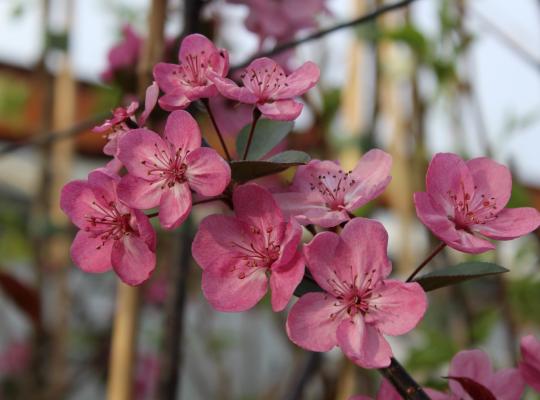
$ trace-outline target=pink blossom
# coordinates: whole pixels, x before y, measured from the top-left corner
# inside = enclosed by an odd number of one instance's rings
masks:
[[[212,72],[218,76],[226,76],[229,67],[227,50],[217,49],[213,43],[204,36],[199,34],[192,34],[185,37],[182,42],[179,53],[179,64],[159,63],[154,67],[153,75],[156,81],[165,94],[159,101],[161,107],[169,111],[186,108],[191,102],[199,99],[212,97],[216,95],[217,91],[212,81],[208,80],[208,73]]]
[[[466,162],[453,153],[439,153],[431,160],[426,177],[426,192],[415,193],[414,198],[418,217],[434,234],[452,248],[469,253],[481,253],[495,248],[493,244],[482,237],[500,240],[508,240],[522,236],[536,229],[540,224],[540,213],[533,208],[519,208],[511,209],[505,208],[511,194],[512,181],[510,172],[506,167],[486,158],[476,158]]]
[[[388,236],[384,228],[379,222],[363,218],[356,218],[347,223],[340,236],[332,232],[320,232],[304,249],[307,265],[313,277],[324,292],[313,292],[303,295],[291,309],[286,325],[289,338],[297,345],[311,351],[329,351],[337,344],[348,358],[360,366],[366,368],[377,368],[389,366],[392,351],[383,334],[395,336],[404,334],[413,329],[422,318],[427,308],[427,297],[418,283],[404,283],[396,280],[386,279],[392,268],[386,253]]]
[[[110,82],[114,80],[115,74],[124,69],[133,69],[139,58],[143,43],[142,37],[128,24],[122,28],[123,39],[109,51],[108,56],[109,65],[106,71],[102,73],[101,78],[106,82]]]
[[[106,120],[100,125],[93,128],[92,131],[98,133],[110,132],[106,136],[108,140],[107,144],[103,147],[103,152],[108,155],[115,156],[118,150],[118,142],[120,137],[137,125],[133,117],[139,106],[139,102],[133,101],[127,108],[121,107],[115,108],[112,113],[112,118]]]
[[[520,344],[522,360],[519,364],[519,370],[526,383],[540,393],[540,340],[537,340],[533,335],[529,335],[522,338]]]
[[[297,0],[280,0],[276,1],[260,0],[229,0],[228,3],[241,4],[249,6],[249,13],[245,22],[246,28],[259,36],[261,42],[268,38],[272,38],[280,42],[292,39],[298,30],[309,28],[313,28],[317,26],[316,15],[326,11],[325,0],[302,0],[302,4],[299,8]]]
[[[192,250],[193,256],[203,270],[202,285],[203,293],[213,307],[220,311],[234,312],[249,310],[267,293],[269,275],[272,309],[279,312],[284,309],[304,274],[304,260],[298,248],[301,239],[302,229],[298,223],[284,217],[268,190],[252,183],[237,187],[233,194],[233,203],[236,216],[212,215],[202,221],[193,243]]]
[[[252,111],[250,106],[225,98],[222,96],[216,96],[209,99],[210,106],[220,131],[223,136],[228,137],[235,137],[243,127],[250,123],[252,119]]]
[[[156,355],[149,353],[143,353],[138,356],[134,384],[134,388],[135,400],[146,400],[155,399],[159,380],[160,364],[159,359]]]
[[[215,74],[209,74],[221,94],[228,98],[249,104],[255,104],[264,117],[271,119],[280,120],[292,120],[298,117],[302,109],[303,105],[292,98],[304,94],[317,83],[320,73],[319,68],[312,62],[306,62],[291,74],[287,76],[280,65],[268,58],[260,58],[253,61],[242,75],[243,87],[239,87],[236,83],[229,79]]]
[[[118,151],[118,143],[121,137],[132,129],[144,125],[146,121],[156,104],[159,93],[159,88],[154,81],[146,90],[145,101],[145,109],[137,121],[135,118],[135,113],[139,106],[138,101],[132,101],[127,108],[119,107],[113,110],[111,119],[106,119],[102,124],[97,126],[92,129],[93,132],[100,133],[109,132],[106,136],[108,140],[107,144],[103,148],[104,153],[112,156],[116,156]],[[114,163],[113,167],[118,166]]]
[[[122,281],[130,285],[137,285],[145,281],[154,269],[156,261],[155,251],[156,239],[155,233],[147,217],[141,211],[129,207],[117,198],[117,187],[120,177],[107,174],[104,169],[91,172],[87,181],[79,180],[68,183],[62,190],[60,204],[62,209],[79,229],[71,248],[71,256],[75,264],[85,272],[98,273],[105,272],[113,268]]]
[[[171,229],[179,226],[189,215],[192,205],[191,189],[204,196],[215,196],[222,193],[230,181],[230,167],[215,150],[201,147],[201,134],[197,123],[188,112],[181,110],[170,113],[166,123],[164,138],[145,128],[133,130],[120,140],[118,157],[130,173],[123,177],[118,189],[120,198],[132,207],[140,209],[149,209],[159,205],[159,221],[164,228]]]
[[[502,400],[519,400],[524,390],[524,383],[517,369],[512,368],[499,370],[498,372],[494,372],[489,356],[484,352],[480,350],[468,350],[460,352],[453,357],[448,374],[450,391],[452,391],[448,394],[434,391],[430,391],[429,394],[434,400],[477,400],[468,394],[464,387],[457,380],[451,378],[465,378],[471,381],[485,392],[491,394],[493,399]]]
[[[275,198],[282,209],[287,213],[295,216],[301,224],[314,224],[325,227],[332,227],[350,219],[350,213],[380,195],[389,183],[391,179],[390,172],[392,160],[390,155],[375,148],[364,155],[353,170],[346,172],[342,170],[338,163],[331,161],[312,160],[305,166],[298,167],[296,174],[288,192],[274,194]]]

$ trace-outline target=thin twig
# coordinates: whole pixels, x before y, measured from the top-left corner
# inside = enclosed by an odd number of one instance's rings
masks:
[[[216,133],[218,137],[225,154],[228,161],[232,160],[229,152],[227,147],[220,130],[218,126],[210,106],[208,99],[202,99],[202,103],[203,103],[208,113],[213,126]]]
[[[400,363],[396,359],[392,357],[390,366],[378,370],[385,378],[389,380],[402,397],[407,400],[428,400],[430,399],[417,382],[411,377]]]
[[[283,400],[293,400],[302,399],[304,390],[306,386],[317,371],[320,368],[322,359],[322,354],[317,352],[311,352],[307,354],[307,359],[302,370],[295,380],[291,388],[287,392]]]
[[[447,243],[441,242],[432,252],[414,271],[407,279],[406,282],[411,282],[413,279],[423,267],[429,263],[437,254],[445,248],[446,244]]]
[[[248,139],[242,158],[242,160],[246,160],[248,155],[254,134],[256,125],[258,121],[261,116],[261,113],[257,107],[254,107],[253,112],[253,117]]]

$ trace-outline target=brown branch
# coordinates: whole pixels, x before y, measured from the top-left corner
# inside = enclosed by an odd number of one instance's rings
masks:
[[[413,279],[420,271],[426,265],[441,251],[446,247],[446,243],[442,242],[441,242],[424,261],[418,266],[408,278],[405,282],[411,282]]]

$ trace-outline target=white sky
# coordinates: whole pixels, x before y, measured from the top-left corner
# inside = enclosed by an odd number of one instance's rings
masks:
[[[503,45],[472,16],[469,27],[476,35],[473,53],[474,68],[473,76],[490,137],[495,148],[497,158],[508,163],[511,157],[517,166],[519,175],[526,180],[540,185],[540,72],[528,65]],[[135,25],[143,26],[148,0],[74,0],[73,35],[70,49],[74,67],[78,77],[95,81],[99,73],[105,68],[107,51],[116,40],[120,26],[136,14]],[[42,45],[40,32],[41,13],[39,0],[0,0],[0,62],[29,65],[37,60]],[[473,0],[474,8],[495,23],[540,60],[540,6],[537,0]],[[429,142],[432,151],[452,151],[455,144],[446,112],[442,107],[436,107],[428,120]],[[226,14],[232,21],[223,29],[227,37],[239,38],[232,54],[232,62],[241,61],[255,48],[257,42],[242,29],[243,8],[235,7]],[[335,49],[329,60],[330,72],[326,79],[339,83],[343,78],[343,55],[347,48],[345,44],[352,32],[342,31],[326,38],[325,48]],[[426,32],[434,31],[436,0],[418,0],[413,7],[415,19]],[[509,136],[503,135],[503,130],[510,118],[521,118],[532,114],[537,115],[533,123]],[[354,0],[328,0],[328,5],[340,19],[349,18],[349,8]],[[475,134],[465,139],[472,154],[479,154],[480,149]],[[56,0],[55,19],[61,22],[61,11],[65,0]],[[12,11],[16,4],[22,5],[23,14],[13,18]],[[174,17],[168,27],[169,32],[177,32],[180,27],[173,24],[180,19]],[[111,8],[134,11],[111,12]],[[178,2],[174,1],[173,5],[178,12]]]

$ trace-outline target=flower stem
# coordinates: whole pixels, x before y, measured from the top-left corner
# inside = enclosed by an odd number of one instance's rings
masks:
[[[246,160],[247,158],[254,134],[255,128],[258,121],[261,115],[261,113],[256,106],[253,111],[253,116],[252,123],[248,138],[248,141],[242,157],[242,160]]]
[[[203,103],[209,115],[210,119],[219,139],[222,147],[224,151],[226,157],[228,161],[231,161],[231,157],[227,147],[220,130],[215,119],[210,107],[208,99],[202,99],[202,103]]]
[[[414,271],[407,279],[406,282],[411,282],[413,279],[423,267],[429,263],[436,255],[446,247],[446,243],[442,242],[431,252],[431,253]]]

